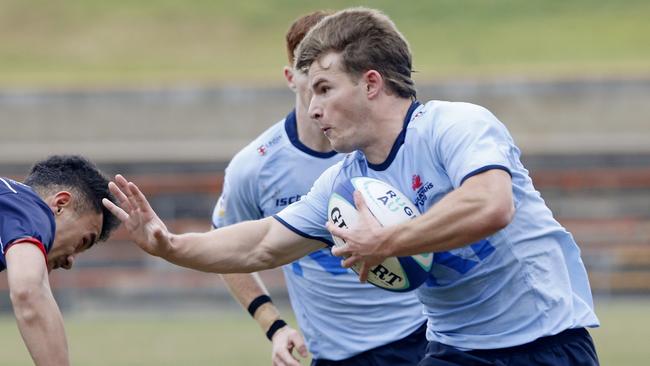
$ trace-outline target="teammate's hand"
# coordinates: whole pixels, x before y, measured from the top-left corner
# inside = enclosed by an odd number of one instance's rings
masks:
[[[359,276],[361,282],[367,281],[368,271],[372,268],[381,263],[389,256],[387,253],[387,239],[391,229],[382,227],[369,210],[360,192],[354,191],[354,198],[355,205],[358,212],[359,218],[355,229],[346,229],[340,228],[330,222],[327,223],[327,228],[331,234],[344,240],[347,244],[343,246],[336,246],[332,248],[332,254],[336,256],[347,257],[342,262],[342,266],[348,268],[354,265],[360,265]]]
[[[106,198],[102,201],[105,207],[113,213],[124,225],[130,237],[137,245],[150,254],[158,256],[163,256],[171,248],[171,235],[165,225],[152,209],[144,195],[134,183],[127,181],[122,175],[115,175],[115,181],[109,183],[109,189],[118,201],[119,207]]]
[[[273,366],[300,366],[300,364],[292,352],[296,350],[301,357],[306,358],[308,354],[303,337],[298,331],[286,325],[278,330],[272,337],[272,362]]]

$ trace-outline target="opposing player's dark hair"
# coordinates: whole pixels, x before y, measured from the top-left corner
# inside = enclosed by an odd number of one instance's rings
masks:
[[[82,208],[90,208],[95,212],[102,212],[103,216],[102,230],[97,241],[103,241],[107,239],[112,231],[119,225],[119,220],[108,210],[102,205],[102,199],[106,198],[114,202],[114,198],[108,189],[108,180],[93,163],[83,157],[76,155],[53,155],[35,164],[31,169],[24,183],[30,186],[37,191],[46,191],[52,188],[66,188],[74,190],[83,196]]]

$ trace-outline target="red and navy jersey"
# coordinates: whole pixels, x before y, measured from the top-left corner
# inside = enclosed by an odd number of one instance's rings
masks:
[[[43,251],[44,257],[51,248],[54,238],[56,229],[54,216],[49,206],[28,186],[7,178],[0,178],[0,272],[6,268],[6,262],[5,255],[9,247],[17,242],[27,241],[39,247]]]

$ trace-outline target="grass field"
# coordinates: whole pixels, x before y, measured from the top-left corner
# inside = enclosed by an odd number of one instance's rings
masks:
[[[542,77],[613,76],[647,74],[650,61],[650,2],[643,0],[610,1],[606,0],[489,0],[423,0],[404,3],[390,0],[364,1],[335,0],[324,2],[285,0],[252,0],[235,2],[222,0],[140,0],[118,1],[88,0],[3,0],[0,6],[0,86],[81,86],[237,83],[281,83],[280,71],[285,62],[283,37],[290,22],[301,14],[321,8],[338,9],[354,5],[366,5],[381,9],[393,18],[412,45],[418,80],[510,76]]]
[[[254,366],[270,364],[270,345],[253,322],[237,310],[217,314],[203,315],[177,314],[150,316],[123,315],[119,316],[69,317],[66,321],[73,364],[90,366],[131,365],[137,366],[196,365]],[[592,331],[603,366],[646,366],[650,360],[650,348],[646,345],[650,335],[650,318],[648,314],[650,299],[638,300],[613,300],[597,302],[597,310],[603,326]],[[2,347],[2,365],[9,366],[31,365],[31,361],[20,339],[13,318],[3,316],[0,320],[0,343]]]

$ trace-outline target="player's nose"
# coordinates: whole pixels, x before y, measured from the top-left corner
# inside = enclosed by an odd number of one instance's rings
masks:
[[[319,120],[321,119],[323,115],[323,111],[319,104],[315,101],[313,97],[312,98],[309,105],[308,113],[311,119]]]

